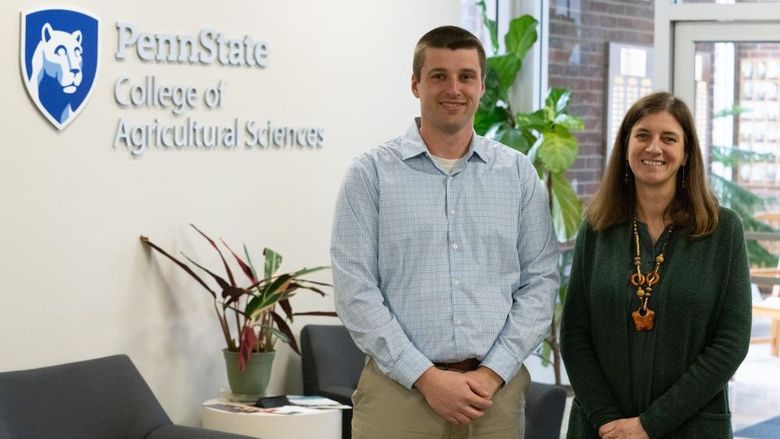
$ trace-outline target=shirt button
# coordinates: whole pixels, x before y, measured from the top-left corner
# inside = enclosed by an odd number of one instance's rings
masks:
[[[455,209],[451,209],[449,213],[452,215],[456,214],[455,213]]]
[[[457,325],[461,325],[462,324],[462,320],[458,319],[456,322]]]
[[[452,243],[452,248],[456,250],[457,250],[458,246],[457,243]]]
[[[459,286],[460,284],[460,280],[458,279],[454,279],[453,282],[455,286]]]

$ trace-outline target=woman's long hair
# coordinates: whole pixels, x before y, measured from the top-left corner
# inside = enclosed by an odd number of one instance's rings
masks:
[[[684,134],[684,150],[688,158],[687,163],[678,170],[675,196],[667,210],[676,228],[688,228],[690,236],[697,237],[709,234],[717,228],[719,203],[710,188],[705,176],[704,164],[692,116],[686,104],[669,93],[658,92],[639,99],[628,111],[621,124],[606,168],[599,187],[586,210],[585,216],[591,226],[598,231],[605,230],[614,225],[627,221],[632,217],[636,204],[636,193],[634,177],[627,160],[627,149],[632,128],[641,119],[650,114],[666,112],[673,116],[680,125]]]

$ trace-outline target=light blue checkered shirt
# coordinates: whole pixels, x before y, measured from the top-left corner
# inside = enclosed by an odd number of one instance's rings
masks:
[[[331,244],[336,310],[359,347],[374,358],[382,371],[409,389],[432,362],[454,362],[476,357],[507,382],[517,373],[522,362],[548,333],[558,287],[557,261],[559,257],[544,188],[529,160],[519,152],[474,134],[468,152],[449,174],[433,161],[414,123],[403,136],[372,149],[356,158],[348,169],[336,206]]]

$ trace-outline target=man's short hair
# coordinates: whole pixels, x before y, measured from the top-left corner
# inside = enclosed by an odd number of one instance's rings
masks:
[[[456,26],[441,26],[430,31],[421,37],[416,46],[413,61],[413,71],[415,78],[420,79],[422,66],[425,60],[425,52],[427,48],[446,48],[451,50],[462,49],[476,49],[478,53],[482,80],[485,80],[486,70],[486,55],[481,42],[475,35],[466,30]]]

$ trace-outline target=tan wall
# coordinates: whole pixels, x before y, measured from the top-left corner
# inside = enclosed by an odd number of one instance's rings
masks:
[[[275,2],[253,0],[220,2],[139,0],[132,2],[69,1],[66,5],[90,10],[102,18],[101,68],[91,97],[82,113],[62,133],[52,128],[33,105],[22,84],[19,63],[19,13],[39,2],[12,0],[1,4],[0,81],[5,108],[0,117],[0,279],[3,283],[0,310],[0,370],[24,369],[120,353],[129,354],[175,422],[198,425],[200,403],[227,387],[220,350],[224,345],[206,292],[170,263],[151,256],[139,243],[138,235],[145,234],[171,251],[184,251],[211,267],[220,268],[212,251],[186,225],[191,222],[237,246],[247,243],[258,262],[265,245],[283,253],[287,270],[329,263],[328,249],[332,208],[341,177],[350,159],[367,147],[402,133],[419,107],[409,90],[412,47],[423,32],[440,24],[458,24],[458,0],[370,2],[356,0]],[[222,108],[208,112],[200,107],[188,115],[201,121],[222,124],[236,117],[283,125],[323,127],[326,131],[326,145],[318,151],[202,150],[165,151],[152,148],[138,159],[112,144],[119,116],[133,121],[178,120],[162,109],[121,110],[113,100],[114,81],[125,74],[135,82],[150,74],[167,83],[190,84],[203,88],[224,80],[226,93]],[[143,63],[133,55],[122,63],[115,60],[118,21],[132,22],[142,32],[192,34],[209,27],[233,39],[247,35],[270,42],[269,68],[261,69]],[[269,392],[300,392],[300,359],[281,345]],[[333,300],[304,295],[294,301],[297,310],[333,309]],[[335,320],[302,318],[293,326],[296,332],[307,322],[331,322]],[[319,277],[329,282],[330,273]]]

